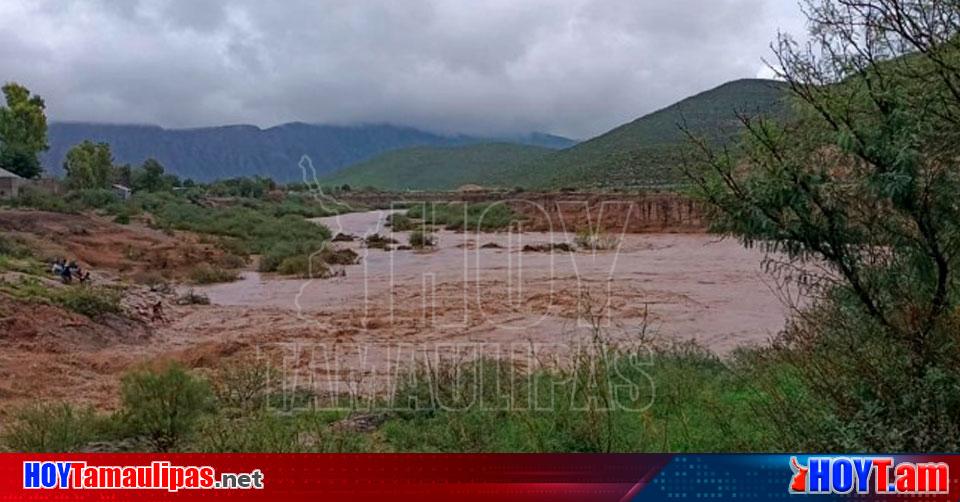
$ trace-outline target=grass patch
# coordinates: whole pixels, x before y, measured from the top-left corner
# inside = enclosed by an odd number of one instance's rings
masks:
[[[114,289],[102,287],[66,287],[54,291],[52,298],[55,302],[67,309],[86,316],[93,318],[106,314],[119,314],[123,311],[120,302],[122,295]]]
[[[27,301],[37,301],[57,305],[74,312],[93,318],[106,314],[118,314],[122,313],[121,301],[122,293],[114,288],[100,287],[69,286],[61,287],[49,287],[43,284],[36,277],[23,277],[17,282],[0,282],[0,291],[16,299]]]
[[[464,378],[464,366],[447,368],[423,370],[416,383],[400,391],[398,405],[416,402],[415,406],[384,423],[382,435],[393,450],[443,452],[652,452],[759,451],[776,449],[777,431],[753,412],[754,403],[762,397],[750,390],[750,384],[717,358],[703,350],[676,347],[649,355],[617,353],[578,356],[572,368],[539,371],[529,376],[507,361],[480,360],[469,364]],[[633,390],[617,392],[626,384],[634,384]]]

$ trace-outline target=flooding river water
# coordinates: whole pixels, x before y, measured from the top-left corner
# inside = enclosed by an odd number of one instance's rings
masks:
[[[618,250],[543,253],[522,250],[528,244],[572,242],[572,236],[560,233],[460,233],[440,230],[436,249],[430,251],[366,249],[357,242],[337,244],[355,249],[361,256],[360,264],[344,267],[345,276],[328,279],[288,279],[248,272],[241,281],[204,288],[215,305],[287,308],[305,319],[348,311],[355,326],[405,338],[490,342],[563,340],[587,311],[601,314],[611,331],[627,337],[642,329],[673,339],[693,339],[722,354],[740,345],[763,343],[783,328],[787,310],[776,293],[773,278],[762,270],[763,253],[743,248],[739,243],[703,234],[628,234],[621,237]],[[408,233],[392,233],[386,224],[387,211],[372,211],[317,219],[333,231],[361,236],[380,232],[406,245]]]

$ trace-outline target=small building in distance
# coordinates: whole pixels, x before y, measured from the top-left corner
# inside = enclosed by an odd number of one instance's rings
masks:
[[[465,184],[460,186],[456,190],[457,192],[466,193],[470,193],[483,192],[487,190],[484,187],[476,184]]]
[[[125,201],[129,199],[131,195],[132,191],[130,188],[123,185],[117,184],[112,185],[112,189],[115,195],[120,199]]]
[[[17,197],[25,181],[24,179],[17,175],[4,169],[0,168],[0,199]]]

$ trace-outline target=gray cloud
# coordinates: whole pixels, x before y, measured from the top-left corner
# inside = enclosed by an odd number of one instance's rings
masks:
[[[540,130],[586,138],[691,94],[733,79],[757,76],[778,29],[799,33],[804,26],[794,0],[290,0],[284,2],[179,0],[18,1],[0,0],[0,79],[20,81],[46,98],[51,119],[155,123],[172,127],[243,123],[267,126],[289,121],[334,123],[389,122],[442,131],[501,133]]]

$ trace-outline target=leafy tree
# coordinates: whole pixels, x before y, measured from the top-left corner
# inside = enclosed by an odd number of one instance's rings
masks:
[[[784,125],[759,117],[740,117],[747,131],[740,147],[718,151],[705,140],[693,138],[701,155],[686,168],[698,194],[710,204],[714,229],[788,258],[776,264],[783,278],[796,278],[811,302],[787,332],[780,355],[796,368],[806,385],[826,402],[829,424],[843,424],[825,434],[837,443],[804,446],[851,449],[917,450],[950,449],[960,445],[960,380],[960,318],[956,315],[960,290],[957,273],[960,257],[960,209],[955,200],[960,187],[960,19],[955,0],[807,0],[806,5],[814,43],[805,49],[785,35],[776,45],[777,69],[796,99],[796,119]]]
[[[68,185],[74,189],[97,189],[108,188],[113,174],[113,159],[109,145],[105,143],[94,143],[87,140],[80,144],[75,146],[68,151],[64,165]]]
[[[170,188],[165,177],[165,168],[160,162],[150,157],[143,163],[142,167],[134,172],[132,183],[133,190],[142,191],[155,192]]]
[[[129,163],[124,165],[116,166],[112,169],[111,182],[117,184],[123,185],[128,187],[132,186],[133,170]]]
[[[15,83],[9,83],[1,87],[6,101],[6,106],[0,107],[0,167],[26,178],[34,178],[41,174],[42,168],[38,157],[39,153],[48,149],[47,138],[47,122],[45,114],[45,104],[42,98],[31,94],[27,88]]]

